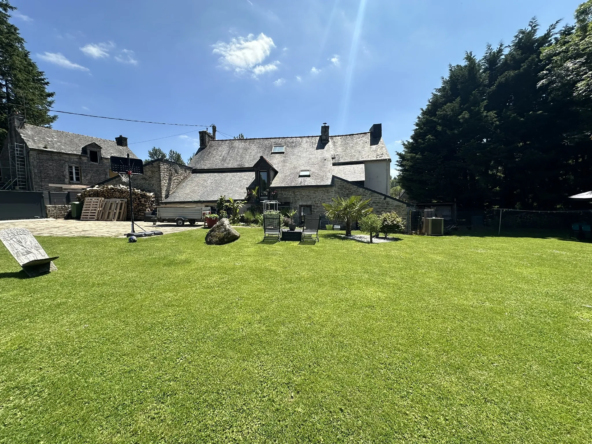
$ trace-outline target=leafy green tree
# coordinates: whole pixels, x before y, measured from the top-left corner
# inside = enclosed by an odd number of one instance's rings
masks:
[[[8,129],[8,117],[12,114],[19,114],[26,117],[27,122],[34,125],[50,127],[57,117],[49,114],[53,102],[54,93],[46,91],[49,84],[43,73],[31,59],[30,54],[26,49],[24,39],[20,36],[18,28],[9,22],[10,13],[16,9],[6,0],[0,0],[0,142],[6,137]]]
[[[179,163],[177,164],[185,165],[185,163],[183,159],[182,158],[181,154],[173,150],[170,150],[168,156],[168,160],[172,162]]]
[[[234,136],[233,139],[245,139],[245,137],[241,132],[238,136]]]
[[[159,148],[157,147],[153,147],[152,149],[148,151],[149,160],[151,161],[156,160],[163,160],[167,158],[167,156],[165,152]]]
[[[382,224],[380,217],[375,214],[368,214],[360,219],[359,226],[360,224],[360,230],[363,232],[369,233],[370,237],[370,242],[373,243],[373,234],[377,236],[380,230],[381,230]]]
[[[362,200],[362,196],[352,196],[347,199],[340,197],[334,198],[332,203],[327,203],[323,204],[328,218],[335,221],[344,221],[346,229],[346,236],[351,236],[351,232],[352,224],[358,221],[368,214],[372,212],[372,208],[368,207],[370,200]]]

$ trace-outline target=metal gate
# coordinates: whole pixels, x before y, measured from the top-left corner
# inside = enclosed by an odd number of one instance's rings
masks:
[[[43,192],[15,191],[0,191],[0,220],[28,219],[39,218],[46,218],[46,213]]]

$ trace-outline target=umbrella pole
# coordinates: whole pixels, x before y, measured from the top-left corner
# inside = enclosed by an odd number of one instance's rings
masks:
[[[501,233],[502,217],[503,209],[500,208],[499,210],[500,210],[499,224],[498,235],[502,234]]]

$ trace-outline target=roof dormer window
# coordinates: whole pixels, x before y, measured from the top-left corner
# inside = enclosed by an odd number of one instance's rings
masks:
[[[310,177],[310,170],[301,170],[299,174],[299,177]]]
[[[272,154],[281,154],[285,153],[285,147],[283,146],[274,146],[272,149]]]
[[[99,152],[95,150],[89,150],[89,158],[90,162],[95,163],[99,163]]]

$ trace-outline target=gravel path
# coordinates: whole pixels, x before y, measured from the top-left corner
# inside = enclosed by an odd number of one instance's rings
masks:
[[[129,221],[83,221],[71,219],[52,219],[35,219],[4,221],[0,221],[0,230],[10,228],[18,227],[27,229],[35,236],[79,237],[124,237],[131,229],[131,225]],[[187,224],[181,227],[179,227],[174,224],[165,223],[154,226],[150,223],[139,222],[138,225],[147,231],[156,230],[161,231],[165,234],[174,233],[194,229],[199,229],[204,225],[200,224],[193,226]],[[143,231],[136,227],[135,232]]]

